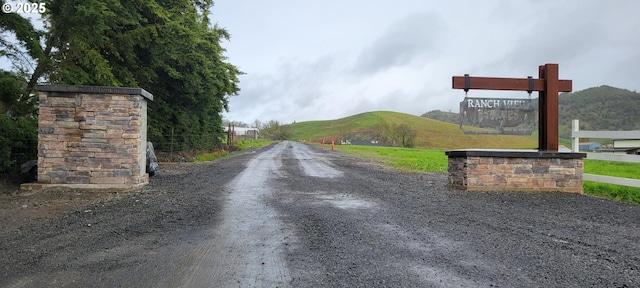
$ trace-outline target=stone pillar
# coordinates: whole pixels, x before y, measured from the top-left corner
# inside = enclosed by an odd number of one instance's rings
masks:
[[[147,100],[153,100],[153,95],[140,88],[124,88],[87,86],[41,85],[36,88],[39,92],[38,149],[38,184],[23,184],[23,189],[105,190],[133,190],[145,185],[149,182],[146,169],[147,115]]]
[[[469,150],[460,150],[446,151],[448,158],[448,178],[449,186],[463,190],[480,191],[500,190],[505,191],[552,191],[578,193],[583,193],[583,158],[587,157],[585,153],[573,153],[549,151],[519,150],[467,149]]]

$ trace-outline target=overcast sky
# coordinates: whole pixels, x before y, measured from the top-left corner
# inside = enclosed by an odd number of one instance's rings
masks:
[[[229,61],[247,74],[240,77],[241,93],[230,98],[230,112],[223,115],[226,119],[246,122],[276,120],[283,122],[336,119],[368,111],[387,110],[419,115],[434,109],[457,112],[459,103],[464,97],[464,91],[451,89],[451,77],[468,73],[474,76],[501,77],[538,77],[538,66],[547,63],[559,63],[560,79],[572,79],[574,91],[604,85],[640,91],[640,1],[628,0],[550,0],[546,1],[520,0],[443,1],[405,0],[384,1],[374,0],[333,0],[311,1],[287,0],[217,0],[212,10],[212,21],[232,33],[231,41],[223,43]],[[471,90],[469,97],[528,97],[526,92],[500,92]]]

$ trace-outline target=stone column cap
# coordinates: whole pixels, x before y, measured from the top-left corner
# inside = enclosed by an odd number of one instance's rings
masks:
[[[141,88],[121,87],[99,86],[86,86],[68,85],[48,84],[36,85],[36,91],[51,92],[58,92],[79,93],[102,94],[121,94],[136,95],[140,95],[149,100],[153,102],[153,95],[147,91]]]
[[[548,158],[571,159],[581,159],[586,158],[586,153],[574,152],[563,152],[539,150],[515,149],[462,149],[458,150],[453,150],[445,151],[445,154],[450,157],[492,157],[515,158]]]

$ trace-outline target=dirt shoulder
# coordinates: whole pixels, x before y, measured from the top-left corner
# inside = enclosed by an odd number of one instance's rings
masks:
[[[20,191],[20,184],[10,183],[0,183],[0,231],[9,231],[21,226],[29,225],[31,221],[41,221],[51,219],[62,214],[78,210],[84,210],[83,208],[91,207],[130,197],[134,197],[149,190],[154,189],[159,185],[164,185],[166,180],[162,175],[178,175],[186,173],[195,167],[205,167],[209,164],[221,162],[219,161],[204,163],[188,163],[184,162],[160,163],[162,172],[160,177],[151,177],[149,186],[138,191],[128,192],[89,192],[67,191],[52,191],[48,192],[36,191]],[[238,152],[230,157],[241,156],[247,152]]]
[[[70,279],[71,283],[58,283],[61,287],[87,287],[96,285],[96,279],[91,279],[91,275],[108,271],[113,275],[123,275],[122,279],[132,279],[131,273],[140,273],[140,269],[152,269],[135,278],[142,284],[168,270],[171,263],[163,263],[160,258],[148,258],[148,253],[162,251],[172,254],[170,247],[186,238],[199,228],[215,222],[224,201],[226,184],[245,168],[246,161],[251,155],[251,151],[224,159],[203,163],[162,163],[160,175],[150,179],[150,184],[135,192],[103,192],[97,193],[57,192],[29,192],[15,191],[0,194],[0,251],[4,252],[0,260],[0,287],[44,287],[56,275],[54,279]],[[102,283],[104,287],[131,286],[131,282],[118,283]]]
[[[18,185],[4,185],[0,191],[0,231],[4,231],[16,229],[17,227],[24,226],[30,222],[50,219],[64,213],[82,208],[91,206],[97,203],[103,203],[124,197],[123,193],[119,193],[71,192],[60,191],[50,192],[28,191],[20,191]]]

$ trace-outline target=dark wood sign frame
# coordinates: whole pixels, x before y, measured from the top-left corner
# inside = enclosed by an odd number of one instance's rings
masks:
[[[572,80],[559,80],[559,64],[546,64],[539,66],[539,79],[527,78],[503,78],[481,77],[470,77],[468,74],[464,76],[453,76],[452,81],[452,89],[463,89],[467,91],[471,89],[486,90],[499,90],[539,92],[539,145],[538,149],[541,151],[558,151],[558,125],[559,119],[558,98],[559,92],[572,92]]]

